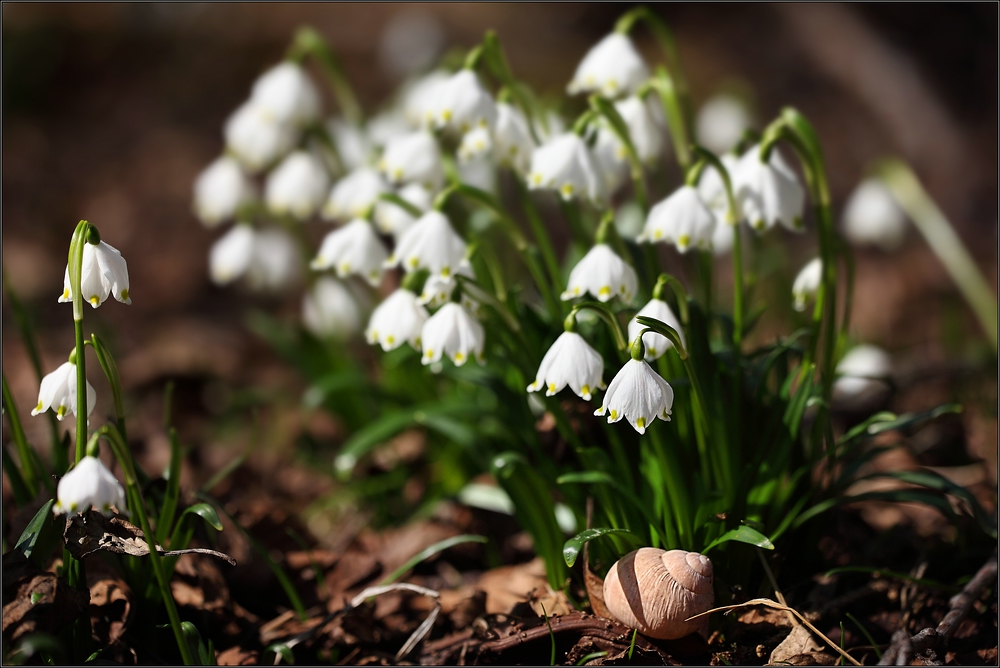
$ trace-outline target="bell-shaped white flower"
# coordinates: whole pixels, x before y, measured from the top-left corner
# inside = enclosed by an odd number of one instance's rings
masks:
[[[268,176],[265,189],[265,197],[267,205],[271,212],[278,215],[291,215],[300,220],[305,220],[311,217],[319,208],[327,194],[329,186],[329,178],[326,170],[320,159],[307,151],[296,151],[285,158]]]
[[[608,423],[614,423],[624,418],[642,435],[656,417],[669,422],[674,396],[671,386],[643,360],[629,359],[608,386],[602,405],[593,415],[598,416],[608,415]]]
[[[397,239],[416,222],[417,218],[405,209],[391,202],[383,201],[378,201],[375,207],[373,220],[380,233],[394,235]],[[428,190],[419,184],[413,183],[402,187],[397,194],[403,199],[423,212],[429,210],[432,204],[432,195]]]
[[[890,191],[879,179],[870,178],[863,181],[853,192],[845,205],[842,222],[845,235],[852,243],[859,245],[875,245],[889,252],[900,246],[905,238],[906,228],[906,220],[904,214]]]
[[[232,218],[236,213],[239,207],[253,201],[256,195],[253,184],[244,172],[238,161],[229,156],[221,156],[209,165],[198,177],[194,185],[194,209],[197,216],[206,227],[213,227]]]
[[[678,319],[664,300],[653,297],[646,305],[642,307],[630,321],[627,330],[629,340],[634,340],[645,327],[636,320],[642,316],[650,317],[661,321],[668,325],[678,332],[682,345],[686,345],[683,329]],[[673,347],[673,342],[665,336],[654,331],[647,331],[642,338],[645,350],[644,360],[651,362],[663,355],[666,351]]]
[[[439,95],[439,87],[451,78],[452,74],[443,70],[435,70],[405,86],[402,92],[402,106],[405,119],[411,128],[417,128],[424,127],[433,120],[433,113],[432,108],[435,100]]]
[[[251,260],[246,270],[247,283],[251,289],[264,292],[279,292],[297,284],[303,273],[303,262],[301,250],[295,237],[286,230],[279,228],[265,228],[254,232]]]
[[[299,133],[296,129],[286,124],[269,121],[252,102],[247,102],[236,110],[226,121],[224,132],[227,147],[247,169],[254,173],[258,172],[289,152],[298,141]]]
[[[583,257],[571,271],[566,290],[561,295],[561,300],[569,300],[589,293],[603,303],[617,295],[625,303],[631,302],[637,290],[637,275],[634,269],[614,252],[608,244],[598,243]]]
[[[367,220],[356,219],[330,233],[324,238],[317,256],[311,263],[312,268],[318,270],[333,268],[339,277],[345,277],[354,274],[360,275],[375,287],[380,283],[388,253],[373,227]]]
[[[705,250],[710,249],[717,220],[702,201],[694,186],[684,185],[651,209],[644,228],[638,240],[651,242],[664,241],[673,245],[683,254],[692,247]]]
[[[663,145],[663,132],[650,103],[636,96],[630,96],[615,103],[615,107],[625,123],[639,160],[647,164],[653,163],[660,157]],[[626,146],[615,137],[616,147],[616,157],[622,162],[627,161]]]
[[[479,155],[466,160],[460,160],[457,165],[457,171],[461,182],[486,192],[496,195],[498,191],[498,171],[495,161],[488,155]]]
[[[419,303],[435,308],[449,301],[458,283],[457,276],[464,276],[475,281],[475,274],[472,266],[468,259],[462,258],[455,269],[447,275],[436,273],[430,275],[424,283],[421,293],[418,298]],[[462,304],[474,314],[480,305],[463,293],[462,298]]]
[[[834,384],[834,391],[841,396],[850,397],[858,397],[886,387],[886,380],[892,372],[892,364],[890,356],[883,350],[876,346],[868,344],[862,344],[851,349],[841,360],[837,365],[836,372],[839,377]]]
[[[327,120],[325,125],[335,144],[342,168],[350,173],[367,165],[372,153],[372,142],[364,128],[339,118],[332,118]]]
[[[467,245],[454,230],[445,215],[435,209],[426,213],[399,237],[397,245],[385,264],[390,267],[401,265],[408,273],[425,267],[432,275],[439,274],[446,277],[451,275],[465,256]]]
[[[534,150],[528,179],[529,189],[549,189],[556,190],[564,200],[569,201],[575,197],[586,198],[596,203],[603,200],[604,191],[597,167],[584,141],[573,132],[560,134]]]
[[[696,121],[697,136],[701,144],[717,154],[722,154],[733,148],[741,139],[745,131],[753,125],[753,120],[747,107],[738,97],[727,93],[720,93],[709,99],[699,110]]]
[[[101,241],[96,245],[85,243],[83,253],[81,272],[81,292],[84,300],[97,309],[111,294],[120,303],[131,304],[127,263],[119,251],[105,242]],[[68,264],[64,274],[64,290],[58,300],[60,303],[73,301]]]
[[[115,477],[97,457],[85,456],[68,472],[60,479],[57,489],[57,502],[53,507],[53,512],[57,514],[83,512],[95,507],[105,513],[113,506],[120,511],[125,512],[125,494],[122,486]]]
[[[793,171],[781,157],[777,149],[772,151],[769,163],[761,162],[759,147],[754,146],[741,158],[733,176],[734,193],[743,217],[755,229],[759,231],[771,228],[778,222],[791,231],[800,231],[804,230],[802,219],[805,201],[805,193]]]
[[[822,281],[822,262],[820,258],[815,258],[803,267],[794,280],[792,290],[795,311],[804,311],[809,303],[815,298]]]
[[[385,149],[379,164],[379,168],[393,184],[410,183],[418,183],[430,190],[435,191],[441,187],[444,177],[442,158],[435,138],[427,131],[418,131],[390,139],[386,144]]]
[[[323,208],[323,217],[329,219],[362,217],[378,200],[379,195],[390,190],[388,186],[378,171],[370,167],[362,167],[350,173],[335,184]]]
[[[427,122],[434,128],[451,130],[463,135],[478,126],[491,130],[495,124],[497,112],[495,102],[490,94],[483,86],[474,71],[463,68],[433,88],[434,95],[428,97],[425,115]]]
[[[717,219],[711,243],[712,249],[715,256],[723,256],[731,251],[734,241],[734,234],[738,233],[740,228],[737,226],[726,224],[725,222],[719,223]]]
[[[373,311],[365,334],[367,342],[373,345],[378,343],[386,353],[405,343],[409,343],[415,350],[420,350],[422,330],[429,317],[427,310],[420,302],[414,293],[404,288],[399,288],[388,297]]]
[[[605,387],[603,380],[604,361],[600,354],[577,332],[566,331],[561,334],[545,354],[536,373],[536,379],[526,388],[529,393],[545,388],[547,396],[553,396],[568,385],[578,396],[588,401],[592,398],[592,392]]]
[[[30,414],[34,416],[51,409],[56,413],[56,417],[61,421],[68,412],[76,415],[77,397],[77,368],[75,363],[65,362],[54,371],[46,375],[41,381],[37,404]],[[87,415],[90,416],[96,404],[96,393],[88,380],[87,385]]]
[[[209,258],[210,275],[213,282],[218,285],[224,285],[236,280],[245,274],[253,258],[254,244],[254,230],[250,225],[242,224],[236,224],[228,232],[214,243],[210,251]]]
[[[603,192],[606,196],[610,196],[617,192],[629,179],[629,167],[622,144],[611,130],[604,124],[600,124],[595,141],[591,150],[591,154]]]
[[[696,187],[701,199],[712,213],[716,220],[717,226],[729,226],[727,219],[729,202],[723,179],[716,168],[710,164],[707,164]],[[720,156],[720,160],[732,180],[739,165],[739,158],[731,154],[727,153]]]
[[[367,135],[373,147],[382,148],[393,138],[410,133],[412,129],[401,109],[391,108],[377,114],[367,122]]]
[[[302,317],[304,328],[319,338],[330,338],[345,339],[358,331],[361,325],[361,314],[358,302],[344,283],[330,276],[321,276],[303,298],[302,309]]]
[[[501,166],[512,169],[519,174],[523,175],[527,173],[530,167],[531,156],[536,146],[531,134],[527,120],[522,112],[517,108],[507,103],[497,103],[497,117],[493,136],[495,148],[495,156]]]
[[[485,341],[484,327],[459,303],[449,302],[443,306],[424,323],[421,332],[422,363],[426,365],[439,362],[444,354],[448,356],[456,366],[462,366],[471,356],[481,364],[485,363],[483,352]]]
[[[300,65],[289,61],[285,61],[273,67],[260,76],[254,84],[251,95],[251,101],[267,121],[271,122],[301,126],[318,119],[321,105],[319,92],[309,76]]]
[[[571,94],[596,92],[610,98],[632,93],[649,77],[649,70],[628,35],[615,32],[610,34],[589,50],[578,67],[566,90]]]
[[[479,126],[464,134],[457,150],[457,155],[461,161],[466,162],[488,155],[493,147],[493,143],[489,129],[485,127]]]

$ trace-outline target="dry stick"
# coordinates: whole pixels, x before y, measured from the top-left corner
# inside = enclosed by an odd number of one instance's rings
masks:
[[[778,587],[775,577],[761,550],[757,549],[756,551],[771,585],[780,604],[787,607],[787,601]],[[798,626],[800,622],[789,612],[785,612],[786,615],[790,621],[793,627]]]

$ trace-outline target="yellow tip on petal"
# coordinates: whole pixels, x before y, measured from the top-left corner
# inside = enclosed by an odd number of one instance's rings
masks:
[[[555,394],[557,390],[556,389],[556,385],[557,384],[549,382],[547,388],[549,393],[551,394]]]
[[[127,288],[122,290],[120,294],[121,296],[121,300],[124,301],[129,301],[129,291]]]
[[[641,430],[642,429],[646,426],[646,422],[644,418],[641,417],[636,420],[636,428]]]
[[[598,297],[610,297],[611,293],[611,290],[609,286],[602,286],[598,292]]]
[[[610,413],[610,417],[613,421],[614,420],[618,418],[618,411],[614,409],[612,409]]]
[[[88,301],[95,307],[99,306],[100,301],[98,295],[94,295],[90,297]]]
[[[572,196],[574,192],[574,188],[572,184],[566,183],[559,189],[564,198],[568,198]]]
[[[395,341],[395,337],[392,335],[388,335],[385,339],[386,343],[392,345]]]
[[[65,288],[63,293],[62,294],[62,299],[69,299],[70,297],[70,290],[67,288]]]

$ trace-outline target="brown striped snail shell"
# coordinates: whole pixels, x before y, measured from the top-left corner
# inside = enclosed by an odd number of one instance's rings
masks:
[[[605,605],[615,619],[649,637],[660,639],[677,639],[700,630],[707,621],[703,618],[685,622],[688,617],[710,610],[714,602],[713,567],[709,558],[698,553],[679,550],[664,550],[646,547],[629,553],[613,565],[605,578],[603,592]]]

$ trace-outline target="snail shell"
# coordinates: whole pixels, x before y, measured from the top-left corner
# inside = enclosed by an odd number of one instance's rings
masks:
[[[713,568],[709,558],[698,553],[676,550],[667,551],[649,547],[630,552],[612,566],[605,579],[603,590],[606,607],[615,619],[649,637],[660,639],[677,639],[698,631],[706,622],[702,619],[685,622],[688,617],[710,610],[714,601]]]

